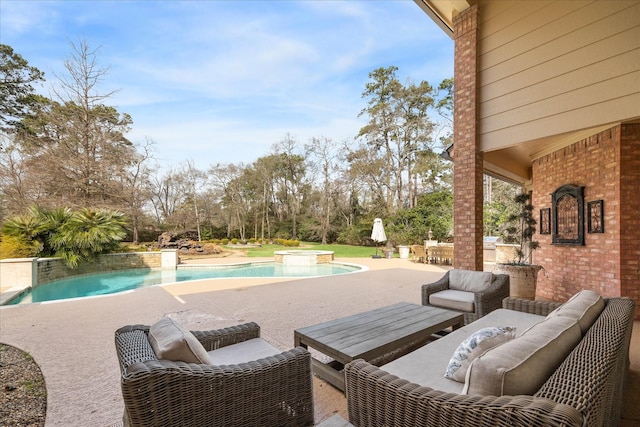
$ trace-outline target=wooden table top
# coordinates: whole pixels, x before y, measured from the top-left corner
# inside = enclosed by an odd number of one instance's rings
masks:
[[[294,331],[296,345],[302,344],[307,345],[329,356],[342,363],[347,363],[356,359],[371,360],[419,339],[425,339],[434,333],[442,330],[450,326],[463,326],[463,317],[461,313],[433,307],[409,303],[396,304],[298,329]]]

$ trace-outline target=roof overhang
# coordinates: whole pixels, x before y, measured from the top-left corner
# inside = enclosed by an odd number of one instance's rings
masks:
[[[461,12],[475,4],[477,0],[414,0],[417,5],[451,38],[453,38],[453,18]]]

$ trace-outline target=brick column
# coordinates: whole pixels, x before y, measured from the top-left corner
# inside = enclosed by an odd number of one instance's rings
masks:
[[[475,4],[454,18],[455,65],[454,76],[454,190],[454,268],[483,271],[483,159],[478,146],[477,135],[477,35],[478,9]]]
[[[619,205],[620,213],[619,217],[620,237],[620,296],[632,298],[636,304],[635,320],[640,320],[640,201],[637,190],[640,186],[640,124],[622,124],[621,128],[620,145],[620,166]],[[605,216],[607,207],[605,203]]]

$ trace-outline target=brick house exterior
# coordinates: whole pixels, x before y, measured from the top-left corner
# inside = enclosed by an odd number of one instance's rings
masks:
[[[454,88],[454,146],[451,153],[454,161],[454,268],[482,270],[483,172],[520,183],[531,192],[536,217],[541,209],[552,207],[552,193],[568,184],[584,188],[584,245],[562,245],[552,242],[553,234],[535,234],[541,246],[534,254],[534,261],[546,269],[539,276],[536,298],[564,301],[581,289],[592,289],[606,296],[627,296],[636,301],[636,319],[640,319],[640,61],[636,52],[640,51],[640,3],[625,0],[599,3],[577,0],[573,2],[426,0],[414,0],[455,41]],[[587,231],[588,202],[603,200],[603,233],[591,233]]]
[[[534,261],[545,267],[545,272],[539,275],[537,297],[553,300],[564,301],[581,289],[591,289],[607,296],[626,296],[635,300],[637,313],[640,303],[640,124],[626,124],[611,128],[533,161],[533,204],[536,209],[551,208],[551,193],[568,182],[584,188],[585,207],[587,201],[603,200],[604,210],[604,233],[585,233],[584,246],[558,246],[552,244],[552,234],[534,236],[541,246],[534,254]]]

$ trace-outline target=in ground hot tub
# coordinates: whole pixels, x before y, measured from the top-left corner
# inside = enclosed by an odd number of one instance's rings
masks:
[[[285,265],[311,265],[316,264],[329,263],[334,260],[334,251],[304,250],[282,250],[274,252],[274,259],[276,263],[281,263]]]

